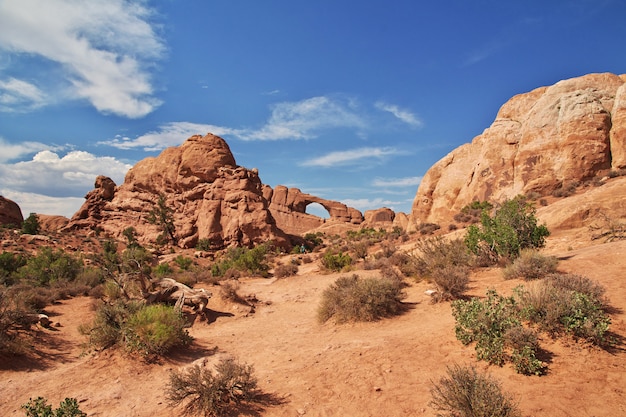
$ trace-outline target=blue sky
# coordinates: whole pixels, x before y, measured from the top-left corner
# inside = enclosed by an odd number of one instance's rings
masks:
[[[500,106],[514,95],[564,79],[594,72],[626,73],[626,3],[622,0],[565,0],[537,1],[445,0],[428,2],[412,0],[236,0],[90,1],[68,0],[0,0],[0,194],[19,203],[25,216],[32,212],[72,216],[100,173],[121,184],[127,170],[138,161],[184,141],[188,136],[210,132],[226,138],[239,165],[258,169],[263,182],[273,187],[280,184],[328,199],[337,200],[363,211],[384,206],[408,213],[421,178],[431,165],[490,126]]]

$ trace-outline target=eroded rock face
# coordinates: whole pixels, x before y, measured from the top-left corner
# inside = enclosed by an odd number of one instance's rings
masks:
[[[120,238],[124,229],[134,227],[141,242],[153,242],[161,232],[157,226],[148,222],[147,215],[156,205],[160,195],[165,197],[166,205],[171,208],[179,247],[194,247],[200,239],[208,239],[217,247],[236,245],[245,246],[271,241],[280,246],[289,246],[289,234],[296,234],[301,228],[289,226],[310,224],[324,220],[305,213],[306,205],[316,201],[328,208],[333,219],[348,222],[362,218],[361,213],[340,203],[327,201],[279,186],[276,191],[262,184],[256,169],[251,170],[238,166],[226,142],[218,136],[209,134],[204,137],[197,135],[190,138],[180,146],[166,149],[159,156],[142,160],[127,173],[124,183],[118,187],[107,177],[98,177],[94,189],[87,194],[85,203],[73,217],[67,228],[97,228],[114,237]]]
[[[6,198],[0,195],[0,225],[11,225],[19,228],[22,224],[24,219],[20,208],[18,204],[13,201]]]
[[[461,208],[475,200],[501,201],[519,194],[535,192],[545,196],[568,182],[588,180],[604,170],[626,168],[626,75],[605,74],[588,75],[559,82],[553,86],[540,88],[514,97],[502,106],[491,126],[471,142],[454,150],[430,168],[422,180],[413,203],[408,230],[413,231],[422,222],[443,223],[450,220]]]

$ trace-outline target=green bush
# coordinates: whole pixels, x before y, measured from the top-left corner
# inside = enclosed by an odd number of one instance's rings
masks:
[[[337,323],[352,321],[372,321],[398,314],[405,308],[402,302],[405,296],[402,290],[401,282],[383,278],[360,278],[357,274],[350,276],[338,278],[331,286],[324,290],[318,312],[318,320],[323,323],[334,317]]]
[[[21,232],[24,234],[36,235],[40,232],[40,228],[39,219],[36,213],[30,213],[30,215],[23,221],[22,226]]]
[[[337,272],[342,270],[352,264],[352,259],[349,255],[342,252],[334,253],[328,249],[324,254],[321,260],[322,265],[328,270]]]
[[[62,249],[54,250],[49,247],[42,247],[38,254],[29,258],[24,266],[17,271],[20,278],[38,285],[43,286],[62,281],[66,282],[73,281],[81,271],[82,267],[82,261],[66,253]]]
[[[526,200],[525,196],[518,196],[513,199],[505,201],[492,217],[484,210],[482,214],[480,227],[474,225],[468,226],[465,242],[469,249],[476,255],[483,256],[490,254],[494,260],[505,259],[512,260],[518,257],[521,250],[527,248],[539,248],[545,246],[545,239],[550,233],[545,225],[537,225],[534,206]]]
[[[123,327],[123,332],[125,340],[125,346],[128,351],[140,353],[144,358],[148,359],[165,354],[175,347],[180,346],[186,346],[190,344],[192,340],[186,329],[188,326],[180,310],[170,306],[156,304],[146,306],[140,309],[130,316]]]
[[[178,255],[174,260],[174,261],[181,270],[189,270],[189,269],[193,264],[193,259],[189,258],[190,257],[185,257],[181,255]]]
[[[556,272],[558,261],[556,257],[543,255],[534,249],[524,249],[520,251],[520,256],[514,260],[512,264],[507,266],[503,272],[504,279],[522,278],[526,280],[531,280],[545,277],[547,275]]]
[[[447,377],[442,377],[438,383],[433,384],[431,390],[432,400],[430,405],[439,412],[437,416],[448,417],[521,417],[521,414],[511,396],[503,392],[499,383],[494,379],[484,374],[479,374],[474,367],[463,367],[456,365],[447,369]]]
[[[222,259],[211,267],[211,271],[214,276],[222,277],[230,270],[235,270],[255,276],[267,277],[269,274],[269,266],[267,262],[266,257],[269,251],[269,245],[263,244],[250,249],[246,248],[230,248]]]
[[[22,256],[21,254],[17,254],[4,251],[0,256],[0,285],[13,285],[16,281],[15,274],[20,268],[26,264],[26,257]]]
[[[488,290],[486,300],[475,298],[468,301],[457,300],[452,303],[453,315],[456,321],[455,331],[457,339],[466,345],[476,341],[475,349],[478,359],[500,366],[509,361],[513,362],[517,372],[525,374],[541,374],[544,370],[544,364],[535,357],[538,347],[536,335],[531,331],[522,326],[514,297],[506,297],[498,295],[494,290]]]
[[[610,343],[607,334],[611,321],[606,312],[604,303],[600,298],[603,292],[602,287],[592,281],[576,275],[559,274],[538,282],[528,288],[518,287],[515,291],[522,317],[535,323],[543,330],[555,335],[564,332],[602,346]]]
[[[123,343],[123,330],[126,322],[131,315],[142,307],[138,302],[125,302],[121,300],[117,300],[113,303],[99,303],[96,308],[94,320],[88,325],[80,325],[79,332],[88,337],[88,345],[93,347],[98,350],[106,349]]]
[[[167,263],[162,263],[158,265],[154,268],[154,272],[157,277],[162,277],[172,275],[173,271],[172,267]]]
[[[257,386],[257,380],[253,373],[253,366],[239,363],[232,359],[224,359],[217,364],[214,372],[209,369],[196,365],[185,371],[171,373],[169,383],[167,387],[167,402],[173,407],[184,403],[184,415],[201,415],[215,417],[230,415],[239,415],[239,408],[243,405],[249,405],[261,400]]]
[[[88,415],[79,409],[78,401],[74,398],[65,398],[60,404],[58,408],[53,410],[51,405],[48,404],[46,399],[42,397],[38,397],[35,399],[29,399],[28,403],[22,405],[21,407],[25,412],[27,417],[85,417]]]

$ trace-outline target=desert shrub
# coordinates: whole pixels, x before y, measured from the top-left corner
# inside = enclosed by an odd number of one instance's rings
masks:
[[[189,270],[193,263],[193,259],[189,258],[190,257],[185,257],[181,255],[178,255],[174,260],[174,261],[181,270]]]
[[[352,264],[352,259],[349,255],[342,252],[334,253],[333,251],[327,250],[324,254],[321,260],[322,265],[328,270],[338,272]]]
[[[317,248],[323,245],[323,241],[322,236],[324,235],[320,232],[316,232],[318,233],[309,233],[305,234],[303,238],[305,241],[305,245],[308,250],[313,251]]]
[[[162,264],[158,264],[154,269],[154,272],[157,277],[162,277],[171,275],[173,273],[173,269],[171,267],[168,263],[160,263]]]
[[[87,336],[88,340],[87,344],[92,347],[98,350],[106,349],[122,343],[123,341],[123,330],[126,322],[130,316],[141,308],[140,304],[136,302],[125,302],[121,300],[117,300],[112,303],[105,303],[101,302],[96,304],[95,316],[91,323],[87,325],[81,325],[79,328],[80,333]]]
[[[17,278],[15,275],[20,268],[26,264],[27,259],[23,255],[5,251],[0,254],[0,285],[12,285],[16,282]]]
[[[51,405],[48,404],[46,399],[42,397],[38,397],[35,399],[29,399],[28,403],[22,405],[21,407],[25,412],[27,417],[87,417],[86,413],[80,410],[77,399],[73,398],[65,398],[60,404],[58,408],[53,410]]]
[[[25,315],[27,311],[18,308],[13,298],[7,295],[5,291],[0,288],[0,354],[5,354],[14,355],[24,353],[27,349],[27,345],[18,330],[25,325]]]
[[[416,269],[419,275],[424,278],[432,278],[443,270],[452,267],[466,268],[469,274],[469,266],[472,260],[472,256],[462,240],[458,239],[451,240],[447,240],[441,237],[432,238],[419,240],[416,245],[417,253],[414,260]]]
[[[229,280],[221,281],[220,288],[220,295],[223,300],[234,302],[238,302],[242,300],[242,297],[238,293],[239,287],[239,283],[235,280]]]
[[[503,392],[498,381],[484,374],[479,374],[474,367],[464,367],[456,365],[447,368],[447,376],[441,378],[438,383],[434,383],[431,389],[432,400],[430,405],[439,412],[437,416],[448,417],[521,417],[521,414],[510,395]]]
[[[197,250],[204,251],[210,251],[214,246],[212,243],[211,239],[207,238],[203,238],[198,240],[195,247]]]
[[[544,370],[544,364],[535,357],[538,347],[536,336],[533,337],[533,332],[522,327],[514,297],[506,297],[499,295],[493,290],[488,290],[486,300],[475,298],[468,301],[457,300],[452,303],[453,315],[456,321],[455,331],[457,339],[466,345],[476,341],[475,349],[478,359],[500,366],[509,361],[513,362],[517,372],[525,374],[541,374]]]
[[[364,259],[367,257],[368,253],[369,244],[366,242],[358,242],[353,246],[352,251],[357,258],[360,259]]]
[[[381,278],[361,278],[355,274],[351,276],[340,277],[323,292],[321,302],[318,308],[318,320],[323,323],[334,317],[337,323],[352,321],[373,321],[400,313],[403,309],[403,303],[404,295],[401,284],[397,281]]]
[[[49,247],[43,247],[38,254],[29,258],[24,266],[21,267],[18,272],[20,278],[38,285],[44,286],[53,283],[61,281],[73,281],[82,269],[82,262],[78,259],[60,249],[54,250]]]
[[[612,218],[604,214],[600,214],[600,223],[596,223],[588,227],[592,232],[592,240],[602,239],[606,242],[609,242],[617,240],[622,240],[626,239],[626,223]]]
[[[537,225],[534,206],[527,202],[526,198],[520,195],[511,200],[505,201],[492,217],[484,210],[482,214],[480,227],[473,225],[469,226],[465,239],[466,246],[476,255],[485,256],[484,252],[491,253],[494,259],[508,259],[512,260],[519,256],[520,250],[527,248],[539,248],[545,246],[545,239],[550,233],[545,225]]]
[[[572,181],[568,183],[563,183],[556,189],[552,192],[552,196],[559,198],[568,197],[574,194],[575,194],[577,188],[580,184],[576,181]]]
[[[221,260],[213,265],[211,269],[213,276],[224,276],[228,270],[233,269],[252,275],[268,277],[269,266],[266,259],[266,255],[270,247],[266,244],[262,244],[251,249],[245,248],[230,248]]]
[[[290,263],[290,264],[283,265],[279,265],[275,268],[274,272],[274,276],[278,278],[282,278],[296,275],[298,271],[298,265]]]
[[[432,223],[421,223],[419,226],[419,231],[421,235],[430,235],[432,234],[436,231],[440,229],[440,225]]]
[[[572,283],[567,283],[568,279],[562,277],[543,280],[528,288],[520,287],[516,288],[515,293],[522,317],[538,325],[539,328],[552,334],[565,333],[587,340],[598,345],[603,346],[610,343],[607,334],[611,321],[606,313],[604,304],[596,295],[601,292],[600,287],[592,282],[574,278]],[[586,294],[569,288],[577,288],[583,291],[585,287],[590,289]]]
[[[433,301],[437,302],[453,300],[461,297],[466,290],[469,282],[469,274],[470,270],[469,266],[463,265],[447,265],[433,271],[431,277],[436,287],[436,292],[433,296]]]
[[[187,330],[187,324],[180,310],[170,306],[156,304],[142,307],[129,317],[123,328],[125,346],[128,351],[140,353],[144,358],[148,359],[165,354],[175,347],[189,345],[192,339]]]
[[[575,274],[565,273],[556,273],[550,275],[546,278],[546,282],[557,288],[584,294],[604,304],[604,296],[606,289],[600,284],[590,279],[590,278]]]
[[[160,193],[157,202],[148,213],[146,219],[150,223],[156,225],[162,232],[157,239],[157,243],[176,242],[175,229],[173,218],[173,209],[167,205],[166,196]]]
[[[30,213],[30,215],[23,221],[21,231],[24,234],[36,235],[40,232],[40,228],[39,219],[36,213]]]
[[[526,280],[531,280],[541,278],[556,271],[558,261],[556,257],[543,255],[534,249],[524,249],[520,251],[520,256],[514,260],[512,264],[508,265],[503,271],[503,275],[505,279],[522,278]]]
[[[243,404],[255,403],[259,396],[256,377],[253,375],[254,371],[251,365],[241,364],[232,359],[223,359],[215,367],[215,371],[196,365],[189,368],[185,371],[171,373],[169,383],[167,387],[167,400],[170,406],[184,405],[184,413],[188,415],[201,415],[215,417],[230,415],[239,415],[238,407]]]

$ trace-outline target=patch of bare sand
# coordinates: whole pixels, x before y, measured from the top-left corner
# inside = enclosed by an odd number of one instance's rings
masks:
[[[191,350],[179,353],[159,364],[145,364],[116,353],[82,354],[77,326],[92,316],[89,299],[81,298],[66,301],[49,309],[62,326],[56,331],[41,330],[48,347],[41,348],[43,364],[5,363],[0,368],[0,416],[25,415],[18,408],[31,397],[43,396],[56,406],[64,397],[76,397],[89,416],[179,416],[182,409],[166,407],[165,392],[169,372],[200,359],[229,355],[254,366],[261,389],[283,399],[281,404],[267,406],[260,416],[434,416],[435,412],[429,407],[431,382],[445,374],[446,366],[456,363],[473,364],[497,377],[508,391],[514,394],[525,416],[626,416],[626,356],[623,346],[607,351],[570,341],[555,341],[545,338],[540,342],[549,361],[549,374],[539,377],[517,375],[510,365],[499,368],[476,361],[473,346],[465,347],[454,337],[454,322],[449,303],[431,304],[424,291],[430,287],[425,282],[415,283],[406,289],[410,309],[401,316],[372,323],[339,325],[316,322],[316,310],[322,292],[339,274],[321,275],[310,267],[305,274],[280,280],[243,279],[239,291],[243,295],[254,294],[259,301],[252,315],[247,307],[222,301],[215,296],[209,305],[215,312],[208,323],[197,321],[190,330],[196,340]],[[610,303],[614,308],[612,330],[618,337],[626,335],[623,306],[626,299],[626,241],[567,250],[562,244],[552,245],[551,252],[561,258],[559,269],[584,275],[597,280],[607,287]],[[474,273],[469,294],[483,297],[488,287],[507,294],[522,281],[503,281],[500,269],[493,268]],[[357,271],[362,276],[377,272]],[[578,248],[575,241],[566,246]]]

